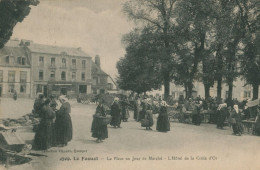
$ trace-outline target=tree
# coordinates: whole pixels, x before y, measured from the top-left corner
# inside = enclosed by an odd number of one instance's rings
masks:
[[[167,99],[169,95],[170,79],[170,73],[172,69],[171,56],[171,46],[169,40],[170,36],[169,35],[169,31],[171,27],[173,24],[173,10],[174,4],[176,0],[128,0],[124,5],[124,11],[128,16],[128,18],[138,22],[138,21],[144,24],[144,26],[152,27],[156,29],[156,33],[162,34],[164,46],[163,47],[164,55],[160,56],[161,58],[160,62],[162,65],[161,70],[163,77],[165,90],[164,93],[166,99]]]
[[[117,67],[119,75],[117,82],[120,88],[126,90],[130,90],[139,93],[145,92],[160,88],[162,81],[160,74],[161,66],[159,62],[158,63],[160,51],[162,45],[161,40],[156,38],[150,31],[149,29],[144,29],[141,33],[137,31],[132,32],[124,36],[123,41],[127,45],[126,49],[126,53],[125,57],[120,59],[117,63]]]
[[[186,94],[186,98],[190,98],[192,94],[193,82],[198,72],[198,66],[201,61],[203,67],[201,76],[205,87],[205,91],[206,97],[209,97],[209,87],[213,85],[214,80],[210,78],[215,77],[211,74],[215,72],[209,72],[207,64],[210,64],[211,60],[206,45],[211,41],[208,35],[211,30],[211,22],[212,18],[215,14],[215,2],[210,0],[199,0],[201,1],[193,0],[181,0],[176,3],[175,15],[176,17],[177,27],[182,28],[178,30],[185,30],[185,35],[182,35],[182,38],[186,39],[186,43],[190,44],[188,48],[191,48],[189,55],[189,60],[183,59],[183,61],[189,62],[183,65],[188,66],[188,77],[184,76],[187,80],[186,79],[184,85],[187,92]],[[188,57],[184,55],[179,57]]]
[[[30,10],[30,5],[34,5],[34,6],[38,5],[39,1],[37,0],[0,0],[0,47],[1,49],[8,40],[9,40],[12,35],[12,32],[14,27],[17,23],[18,22],[22,22],[25,17],[29,14]]]
[[[244,55],[242,55],[241,60],[241,72],[244,78],[246,79],[247,83],[252,85],[253,87],[253,100],[256,99],[258,99],[258,93],[260,82],[260,77],[257,75],[260,75],[260,48],[259,50],[260,42],[260,35],[259,31],[257,35],[256,33],[256,37],[250,42],[248,42],[244,50]]]

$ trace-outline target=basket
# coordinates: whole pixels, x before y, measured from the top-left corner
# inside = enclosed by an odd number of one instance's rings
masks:
[[[149,120],[147,119],[142,119],[141,122],[141,126],[144,127],[149,127]]]
[[[93,116],[95,120],[96,119],[98,124],[102,125],[106,125],[110,124],[110,123],[112,119],[113,118],[109,115],[105,116],[107,117],[99,116],[95,116],[96,115]]]

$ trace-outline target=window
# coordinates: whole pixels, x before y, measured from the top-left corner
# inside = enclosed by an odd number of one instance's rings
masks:
[[[75,68],[76,68],[76,59],[72,59],[72,67]]]
[[[55,58],[51,58],[51,66],[55,66]]]
[[[244,91],[244,98],[251,98],[251,91]]]
[[[36,94],[39,93],[43,92],[43,89],[42,91],[43,87],[42,85],[37,85]]]
[[[51,79],[54,80],[55,80],[55,71],[51,71],[50,76]]]
[[[27,72],[25,71],[21,71],[20,74],[20,82],[22,83],[26,83],[27,81]]]
[[[3,82],[3,72],[4,71],[0,70],[0,82]]]
[[[15,91],[14,86],[15,88],[14,84],[9,84],[8,87],[8,92],[10,93],[14,93],[14,89]]]
[[[61,74],[61,80],[66,81],[66,72],[63,71]]]
[[[8,63],[9,65],[9,60],[10,60],[9,56],[6,56],[5,60],[7,65]]]
[[[15,71],[9,71],[8,74],[8,82],[15,82]]]
[[[24,84],[25,85],[20,85],[20,93],[26,93],[26,85]]]
[[[17,63],[21,65],[25,65],[25,57],[18,57],[17,59]]]
[[[64,57],[62,60],[62,67],[65,68],[66,66],[66,59]]]
[[[39,66],[44,66],[44,58],[45,57],[41,56],[39,58]]]
[[[86,60],[82,60],[82,68],[85,69],[86,67]]]
[[[101,78],[100,80],[100,84],[106,84],[106,79],[105,78]]]
[[[43,71],[39,71],[39,80],[43,80],[44,76]]]
[[[76,72],[72,72],[72,80],[75,81],[76,79]]]
[[[83,82],[84,80],[85,82],[85,72],[82,72],[81,78]]]

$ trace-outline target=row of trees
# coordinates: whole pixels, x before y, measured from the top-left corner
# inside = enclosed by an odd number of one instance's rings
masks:
[[[259,49],[260,37],[260,1],[256,0],[151,0],[130,0],[123,4],[123,9],[128,18],[135,21],[136,27],[133,31],[125,35],[122,40],[126,47],[126,54],[117,64],[117,68],[119,73],[118,82],[120,88],[127,90],[131,90],[138,93],[144,92],[159,88],[163,84],[165,88],[165,98],[169,97],[169,83],[173,80],[175,84],[184,86],[188,99],[192,94],[193,83],[195,80],[203,82],[205,91],[205,98],[209,98],[209,91],[215,82],[217,82],[217,98],[221,100],[221,91],[222,83],[226,83],[229,88],[228,100],[232,100],[233,83],[239,76],[244,78],[248,84],[252,85],[253,89],[253,99],[258,99],[258,90],[260,82],[260,53]]]

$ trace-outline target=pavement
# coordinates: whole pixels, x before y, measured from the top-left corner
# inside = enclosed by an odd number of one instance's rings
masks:
[[[90,129],[96,106],[95,104],[80,104],[73,100],[71,102],[72,110],[71,114],[73,126],[73,140],[65,147],[53,147],[46,151],[31,151],[42,156],[31,156],[32,161],[23,165],[11,166],[8,169],[16,170],[45,169],[51,170],[80,169],[150,169],[194,169],[207,170],[222,169],[251,170],[260,169],[260,165],[257,160],[260,156],[260,152],[258,148],[260,143],[260,137],[245,134],[241,136],[234,136],[230,127],[225,127],[225,130],[216,129],[216,126],[212,124],[203,124],[197,126],[175,122],[171,122],[171,131],[164,133],[156,132],[156,121],[157,115],[154,115],[154,124],[152,131],[148,131],[141,127],[139,122],[133,121],[133,112],[129,112],[131,117],[128,122],[122,122],[122,128],[115,129],[108,124],[108,132],[109,138],[102,143],[96,143],[94,138],[91,137]],[[33,101],[28,99],[24,101],[16,101],[8,100],[10,108],[20,112],[16,114],[11,111],[7,112],[14,118],[17,114],[18,117],[32,109]],[[20,129],[16,132],[28,143],[32,143],[34,135],[31,127]],[[15,101],[16,108],[11,107]],[[1,112],[0,116],[7,116]],[[0,169],[7,169],[0,165]],[[0,107],[2,109],[3,100]]]

